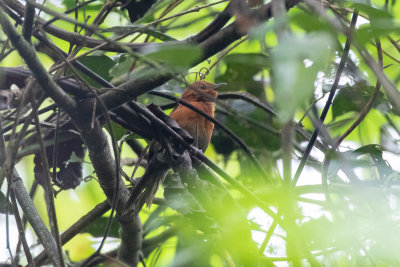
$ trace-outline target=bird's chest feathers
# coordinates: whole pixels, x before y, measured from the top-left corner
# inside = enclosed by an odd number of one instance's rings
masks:
[[[181,113],[185,114],[184,118],[181,118],[177,121],[180,126],[184,128],[190,132],[192,132],[193,126],[194,128],[197,124],[197,128],[201,131],[205,130],[209,130],[209,128],[214,126],[213,123],[208,120],[198,113],[186,107],[182,106],[179,107]],[[214,117],[214,103],[210,102],[190,102],[191,106],[192,105],[206,114],[212,117]]]
[[[188,132],[193,137],[198,140],[200,148],[205,149],[210,141],[214,126],[214,124],[208,120],[198,113],[184,106],[180,105],[177,109],[171,113],[171,117],[176,120],[179,125]],[[209,116],[214,117],[214,112],[215,108],[213,102],[202,102],[190,102],[189,103]]]
[[[206,114],[212,117],[214,117],[214,112],[215,108],[213,102],[191,102],[190,104],[202,111]],[[203,127],[203,125],[206,129],[214,126],[212,122],[211,122],[200,114],[194,111],[190,110],[191,112],[191,118],[197,123],[199,127]]]

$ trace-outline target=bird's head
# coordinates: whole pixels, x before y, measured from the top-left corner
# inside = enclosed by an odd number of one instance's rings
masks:
[[[182,96],[182,99],[187,102],[193,101],[214,102],[218,95],[217,89],[221,87],[226,85],[226,83],[222,83],[216,84],[204,81],[197,81],[192,84],[188,86]]]

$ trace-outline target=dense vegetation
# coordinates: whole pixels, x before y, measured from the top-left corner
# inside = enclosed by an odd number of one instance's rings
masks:
[[[400,260],[399,198],[400,108],[400,2],[393,0],[380,1],[248,0],[215,1],[171,0],[62,0],[34,1],[0,0],[0,264],[94,266],[99,264],[120,266],[310,266],[396,266]],[[199,79],[229,84],[220,90],[216,104],[215,127],[211,145],[204,155],[165,115],[171,112],[186,86]],[[138,213],[126,205],[130,190],[146,170],[147,146],[153,139],[164,145],[171,169],[149,209],[145,207]]]

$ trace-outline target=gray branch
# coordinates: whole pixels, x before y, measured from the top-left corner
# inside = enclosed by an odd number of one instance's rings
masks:
[[[0,10],[0,23],[4,31],[10,39],[13,45],[27,64],[44,91],[61,107],[68,112],[80,132],[89,152],[89,156],[96,172],[102,188],[110,204],[113,202],[115,192],[118,192],[116,203],[117,218],[120,223],[122,231],[122,242],[120,254],[120,258],[125,262],[132,265],[137,265],[139,258],[139,253],[141,246],[141,222],[139,216],[133,216],[133,210],[124,213],[125,202],[127,201],[129,192],[122,180],[117,178],[116,171],[116,164],[111,153],[107,138],[102,129],[97,119],[93,120],[93,128],[91,124],[91,112],[87,113],[82,113],[82,106],[78,106],[76,102],[65,93],[51,78],[37,56],[35,51],[32,46],[28,43],[19,35],[2,10]],[[55,249],[56,245],[53,238],[50,236],[53,244],[50,248]],[[48,239],[44,240],[41,242],[48,242]],[[20,205],[28,205],[25,202]],[[54,262],[59,263],[59,260]]]
[[[33,229],[39,239],[52,263],[55,266],[61,266],[61,263],[58,252],[56,242],[44,223],[35,207],[33,202],[28,193],[24,185],[22,180],[16,175],[13,179],[12,185],[19,204]]]

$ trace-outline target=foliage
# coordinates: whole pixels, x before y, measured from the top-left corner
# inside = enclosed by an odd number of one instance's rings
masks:
[[[311,0],[261,1],[115,1],[47,0],[43,5],[30,1],[3,0],[0,4],[0,135],[0,263],[26,264],[34,260],[38,264],[58,264],[157,266],[267,266],[284,266],[395,266],[400,262],[399,195],[400,176],[397,162],[400,149],[399,111],[400,95],[400,5],[399,1],[326,1],[317,4]],[[201,78],[214,83],[225,82],[229,85],[220,89],[214,118],[225,127],[215,126],[212,142],[204,156],[182,144],[191,141],[150,103],[158,104],[167,114],[177,105],[170,100],[180,96],[187,84]],[[172,169],[158,192],[151,207],[142,209],[138,215],[124,207],[135,178],[142,177],[147,165],[146,147],[153,139],[162,143],[171,157]],[[19,34],[32,43],[28,47],[18,46]],[[55,83],[55,88],[40,72],[40,64]],[[41,223],[57,238],[38,232]],[[17,27],[17,38],[7,29],[7,22]],[[33,221],[29,212],[36,208],[41,217]],[[177,154],[185,164],[176,167],[174,158]],[[59,235],[63,253],[56,249]],[[36,63],[27,59],[31,55],[39,57]],[[34,6],[36,17],[29,11]]]

